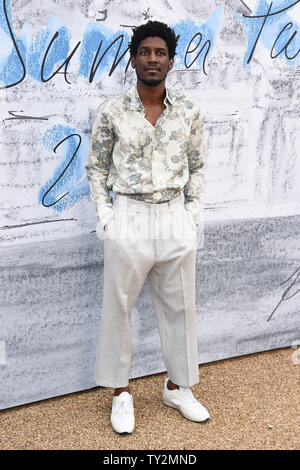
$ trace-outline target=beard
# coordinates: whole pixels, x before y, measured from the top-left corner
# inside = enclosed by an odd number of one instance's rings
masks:
[[[159,79],[154,79],[156,78],[150,79],[146,79],[140,76],[138,72],[136,70],[136,74],[138,78],[141,82],[147,86],[151,87],[155,87],[157,86],[165,80],[168,72],[161,78]]]

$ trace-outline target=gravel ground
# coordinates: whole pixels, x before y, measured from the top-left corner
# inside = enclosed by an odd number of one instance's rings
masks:
[[[204,423],[197,423],[186,420],[177,410],[165,406],[160,399],[166,372],[132,380],[131,386],[135,407],[136,426],[132,435],[119,435],[112,430],[110,423],[111,402],[113,394],[113,389],[99,387],[86,391],[49,399],[0,411],[0,449],[53,449],[82,449],[109,450],[114,449],[127,450],[134,449],[171,450],[186,449],[190,450],[201,449],[299,449],[300,439],[299,419],[300,413],[300,367],[297,350],[292,348],[285,348],[199,365],[200,383],[191,387],[194,394],[210,411],[211,419]]]

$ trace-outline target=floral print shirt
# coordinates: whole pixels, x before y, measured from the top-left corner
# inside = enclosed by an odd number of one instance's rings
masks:
[[[167,88],[164,103],[166,108],[153,126],[145,117],[146,111],[142,103],[136,85],[124,93],[106,100],[97,109],[93,126],[90,147],[86,167],[92,197],[102,228],[113,215],[113,205],[109,190],[151,203],[159,203],[169,201],[183,192],[185,208],[192,214],[197,225],[199,213],[203,207],[204,160],[203,125],[199,106],[183,95],[174,92]]]

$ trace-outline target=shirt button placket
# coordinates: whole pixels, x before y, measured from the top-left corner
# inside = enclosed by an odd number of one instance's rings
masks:
[[[152,153],[152,179],[154,188],[154,192],[156,188],[156,159],[155,159],[157,143],[156,138],[156,132],[155,127],[152,131],[152,138],[153,142]]]

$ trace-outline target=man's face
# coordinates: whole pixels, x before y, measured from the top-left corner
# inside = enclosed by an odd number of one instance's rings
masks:
[[[159,37],[148,37],[141,41],[138,48],[136,57],[131,57],[131,64],[133,68],[135,68],[138,79],[148,86],[156,86],[165,80],[167,74],[173,67],[174,60],[169,58],[168,47],[166,41]]]

